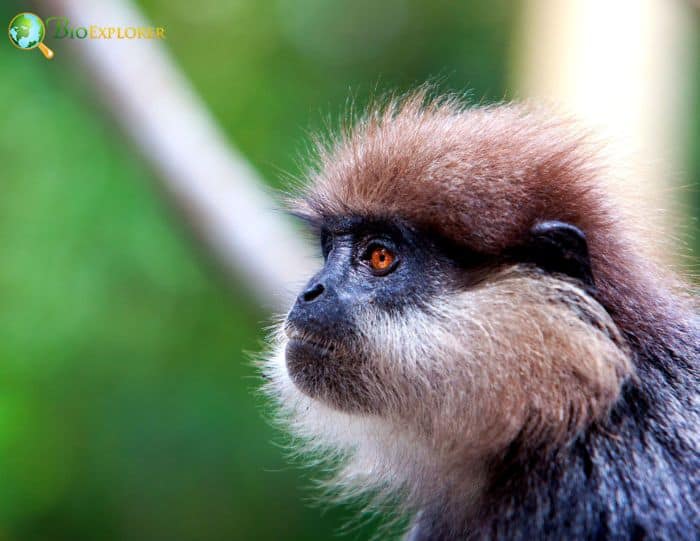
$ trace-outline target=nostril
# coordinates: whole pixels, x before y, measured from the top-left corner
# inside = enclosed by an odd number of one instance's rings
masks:
[[[322,295],[326,288],[320,283],[316,283],[303,292],[301,296],[303,301],[310,302]]]

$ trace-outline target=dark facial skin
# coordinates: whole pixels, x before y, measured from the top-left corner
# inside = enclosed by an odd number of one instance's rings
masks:
[[[359,346],[363,339],[355,322],[372,311],[400,311],[409,306],[420,306],[429,310],[430,301],[436,294],[466,288],[478,281],[499,265],[516,261],[532,263],[546,271],[572,275],[588,285],[592,283],[585,238],[576,227],[558,222],[545,222],[534,227],[526,244],[499,258],[485,258],[397,221],[385,220],[368,220],[357,217],[335,217],[312,225],[318,233],[325,262],[323,267],[304,287],[287,318],[285,329],[289,337],[286,353],[286,362],[291,379],[301,391],[336,408],[351,412],[380,412],[381,405],[370,389],[381,385],[374,377],[371,359],[366,358]],[[385,256],[379,259],[380,269],[373,266],[373,253]]]
[[[360,339],[355,322],[357,318],[371,310],[400,311],[410,304],[426,302],[449,281],[453,266],[446,256],[423,235],[399,223],[387,221],[368,221],[357,218],[328,219],[319,227],[320,239],[325,262],[324,267],[304,287],[289,315],[285,326],[290,339],[286,352],[287,366],[292,380],[305,393],[344,410],[375,411],[379,408],[366,389],[373,383],[369,360],[364,357],[357,346]],[[373,251],[379,263],[387,268],[376,269],[372,266]]]

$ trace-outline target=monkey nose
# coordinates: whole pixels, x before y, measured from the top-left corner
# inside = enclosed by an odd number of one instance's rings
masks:
[[[322,296],[325,291],[325,287],[321,282],[317,282],[304,290],[299,296],[299,302],[308,303],[312,302]]]

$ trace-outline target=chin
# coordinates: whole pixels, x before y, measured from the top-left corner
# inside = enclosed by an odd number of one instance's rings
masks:
[[[347,346],[326,340],[319,340],[306,336],[293,335],[287,342],[284,351],[286,370],[289,378],[295,387],[306,396],[337,410],[348,413],[377,413],[379,409],[370,392],[372,378],[368,371],[368,363],[355,352],[351,353]]]

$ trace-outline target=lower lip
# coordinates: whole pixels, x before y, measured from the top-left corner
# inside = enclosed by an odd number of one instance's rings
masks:
[[[327,354],[332,352],[332,348],[323,345],[312,341],[302,339],[298,339],[290,339],[287,345],[287,349],[293,349],[299,351],[310,350],[316,352],[316,353]]]

